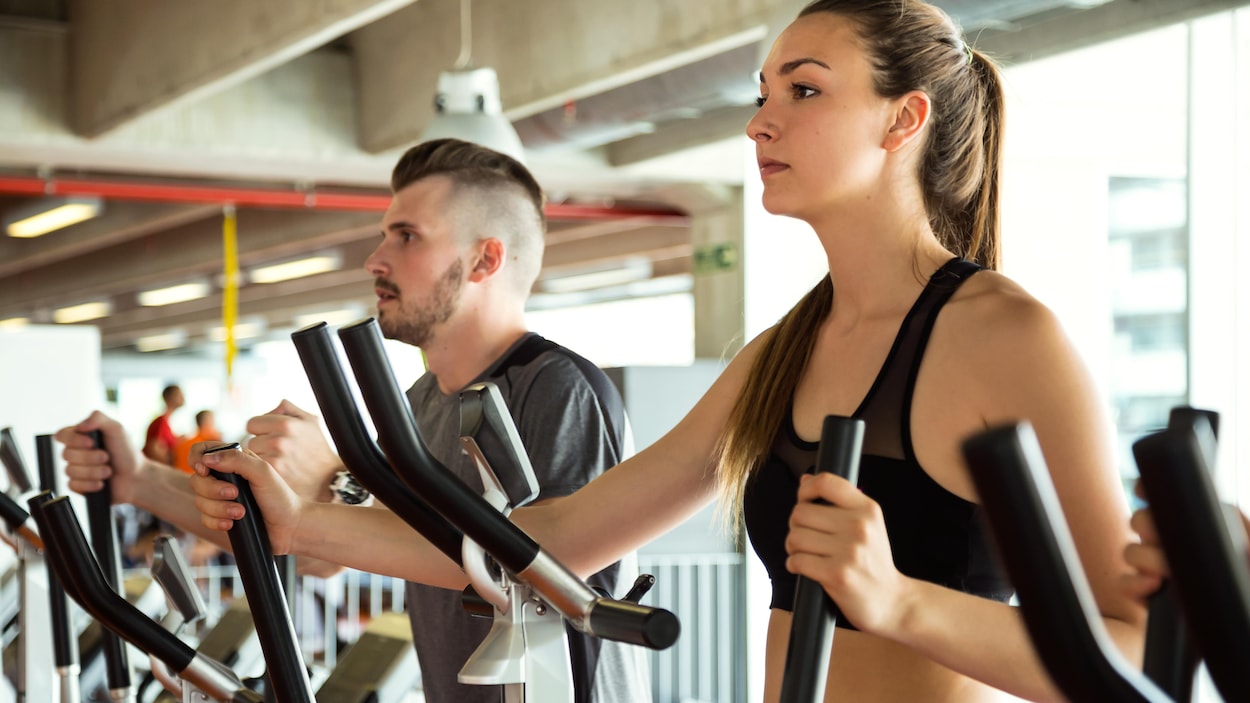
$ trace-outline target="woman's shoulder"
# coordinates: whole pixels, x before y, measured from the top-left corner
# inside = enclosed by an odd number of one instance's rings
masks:
[[[1057,323],[1057,319],[1052,311],[1017,282],[997,271],[984,270],[969,278],[952,297],[948,305],[953,317],[974,328],[984,328],[988,332],[1021,332],[1035,328],[1044,331],[1049,325]]]
[[[984,418],[1030,417],[1037,412],[1038,399],[1069,396],[1063,403],[1070,403],[1079,390],[1087,386],[1088,372],[1080,355],[1055,313],[1011,279],[996,272],[984,271],[971,277],[951,299],[941,313],[947,320],[935,326],[930,351],[962,393],[981,400],[976,403]]]
[[[958,341],[970,359],[1001,361],[1013,358],[1023,361],[1048,351],[1066,353],[1070,346],[1061,322],[1051,309],[1029,293],[1023,286],[997,271],[984,270],[969,278],[952,297],[943,311],[948,320],[946,327],[955,334],[948,336],[948,340]]]

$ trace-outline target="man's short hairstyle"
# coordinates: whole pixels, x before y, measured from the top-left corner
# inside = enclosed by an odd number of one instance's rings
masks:
[[[212,416],[213,412],[207,409],[199,411],[195,415],[195,420],[197,428],[202,428],[207,420]]]
[[[173,384],[165,387],[162,391],[162,399],[168,403],[176,392],[180,392],[180,386]]]
[[[526,167],[514,158],[477,144],[456,139],[445,138],[423,142],[406,151],[393,170],[391,184],[392,192],[397,192],[415,182],[434,175],[446,176],[458,186],[502,186],[510,184],[520,187],[532,203],[536,214],[545,227],[543,189]]]
[[[545,230],[544,197],[541,187],[526,167],[514,158],[474,143],[453,139],[436,139],[413,146],[400,159],[392,172],[391,187],[395,193],[418,181],[439,175],[452,183],[453,210],[458,234],[471,234],[477,237],[496,237],[504,243],[519,292],[527,294],[537,277],[541,266]]]

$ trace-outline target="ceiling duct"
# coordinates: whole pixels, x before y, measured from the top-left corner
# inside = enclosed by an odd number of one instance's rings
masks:
[[[757,96],[760,58],[767,50],[762,41],[747,45],[629,84],[517,120],[514,125],[527,150],[572,150],[589,149],[654,131],[659,125],[679,120],[691,120],[721,108],[750,105]],[[1019,21],[1041,15],[1076,12],[1104,4],[1109,0],[943,0],[940,5],[960,26],[972,40],[980,29],[1015,29]],[[769,33],[769,41],[778,33]]]
[[[652,131],[658,124],[675,120],[696,119],[706,112],[728,106],[748,105],[758,94],[756,44],[749,44],[678,68],[661,74],[524,118],[513,124],[527,149],[587,149]]]
[[[1106,4],[1108,0],[941,0],[939,6],[957,21],[966,34],[970,35],[977,30],[990,28],[997,29],[1011,29],[1017,21],[1058,10],[1063,11],[1083,10]]]

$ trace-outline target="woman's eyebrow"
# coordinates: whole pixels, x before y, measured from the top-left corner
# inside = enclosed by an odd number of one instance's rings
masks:
[[[802,65],[813,64],[829,70],[830,68],[828,64],[818,59],[810,57],[804,57],[787,62],[781,66],[778,72],[782,76],[787,75],[793,72]],[[759,74],[759,81],[763,84],[767,84],[762,71]]]

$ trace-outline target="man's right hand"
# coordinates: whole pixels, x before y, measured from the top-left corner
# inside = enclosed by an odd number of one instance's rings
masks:
[[[247,443],[248,449],[271,465],[299,497],[316,502],[329,502],[332,497],[329,486],[336,473],[343,469],[341,460],[334,453],[321,430],[318,417],[303,410],[284,398],[272,412],[250,418],[245,429],[254,436]]]
[[[264,520],[273,553],[277,555],[290,553],[292,539],[299,522],[302,501],[271,465],[249,450],[239,449],[203,454],[204,450],[220,442],[194,444],[191,454],[191,460],[195,473],[189,480],[195,496],[195,505],[200,511],[202,524],[211,530],[229,531],[235,521],[243,517],[245,508],[237,501],[238,489],[231,483],[217,479],[210,474],[210,470],[236,474],[246,479]]]
[[[94,493],[102,489],[106,479],[110,480],[111,499],[114,504],[132,503],[136,475],[141,469],[145,460],[130,444],[122,427],[118,422],[98,411],[94,411],[86,420],[74,426],[62,428],[53,437],[65,447],[62,454],[66,464],[65,470],[69,489],[82,494]],[[88,433],[95,430],[101,430],[104,441],[102,450],[95,448],[93,439]]]

